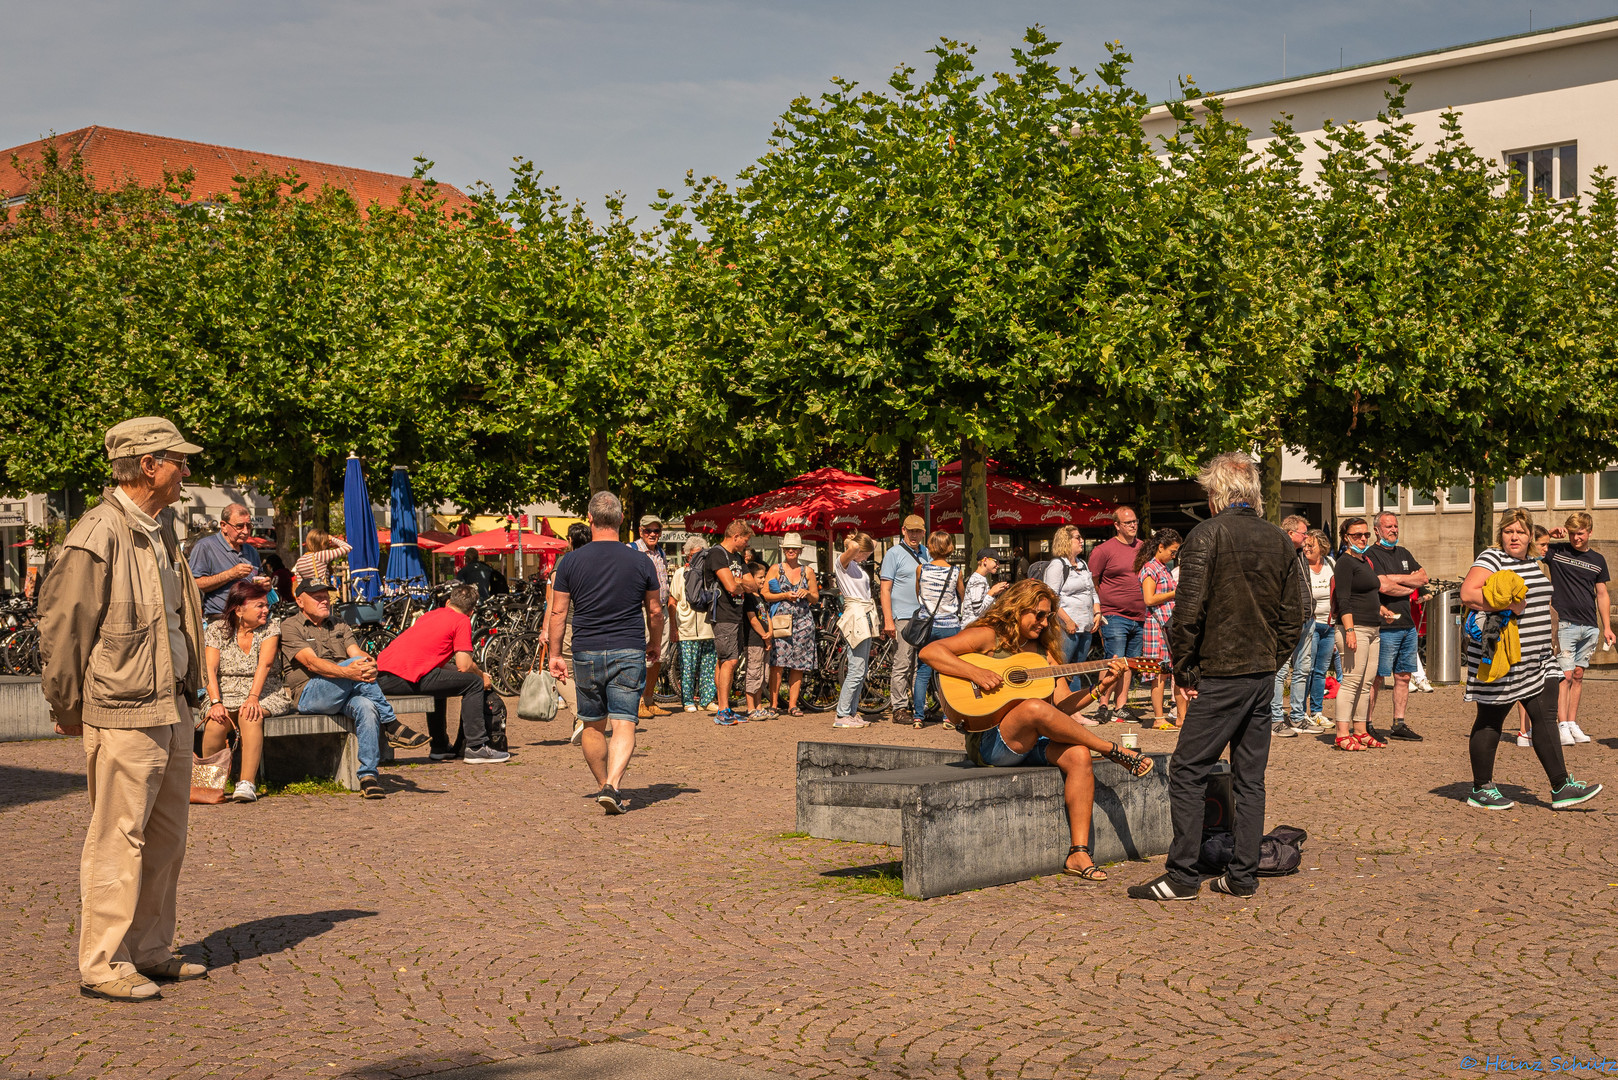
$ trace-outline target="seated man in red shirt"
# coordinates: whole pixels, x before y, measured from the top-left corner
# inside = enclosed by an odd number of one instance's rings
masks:
[[[377,684],[386,695],[432,694],[436,701],[427,721],[432,740],[430,759],[440,762],[457,756],[447,737],[445,707],[447,696],[460,696],[461,732],[464,742],[463,759],[467,764],[504,763],[511,755],[490,745],[491,723],[504,714],[504,703],[490,691],[491,681],[476,665],[471,654],[471,614],[479,598],[475,585],[461,584],[450,590],[446,606],[425,613],[384,649],[377,659]]]

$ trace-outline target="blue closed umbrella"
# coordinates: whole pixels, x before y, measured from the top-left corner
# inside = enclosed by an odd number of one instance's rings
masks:
[[[390,487],[391,527],[387,577],[390,581],[401,581],[412,584],[426,581],[426,574],[418,546],[418,527],[415,507],[406,466],[397,465],[393,467]]]
[[[347,459],[344,487],[344,507],[346,539],[352,549],[348,556],[352,594],[355,599],[375,599],[381,594],[380,555],[377,530],[360,460],[352,452]]]

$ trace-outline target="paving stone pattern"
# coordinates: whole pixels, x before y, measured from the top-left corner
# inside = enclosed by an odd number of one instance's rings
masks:
[[[0,745],[0,1075],[36,1077],[409,1077],[617,1039],[687,1054],[698,1077],[707,1059],[795,1077],[1339,1077],[1457,1073],[1464,1057],[1618,1056],[1617,791],[1576,812],[1552,813],[1533,751],[1503,744],[1497,778],[1519,808],[1492,814],[1465,807],[1468,709],[1452,687],[1414,698],[1411,719],[1427,742],[1350,755],[1311,738],[1277,740],[1271,760],[1269,824],[1300,825],[1311,834],[1301,874],[1264,883],[1254,900],[1204,894],[1197,903],[1162,905],[1127,900],[1123,888],[1159,874],[1162,860],[1118,865],[1100,889],[1054,877],[923,902],[861,892],[830,872],[896,860],[892,849],[792,837],[794,745],[802,738],[958,746],[951,732],[883,726],[834,733],[826,716],[717,729],[702,713],[650,721],[626,783],[631,813],[603,816],[567,723],[513,723],[514,763],[500,768],[404,761],[384,773],[390,797],[275,796],[249,806],[194,807],[180,902],[183,951],[211,965],[212,980],[170,988],[160,1003],[118,1006],[79,998],[75,983],[78,856],[86,814],[79,744],[51,740]],[[1613,686],[1590,685],[1583,724],[1598,740],[1569,752],[1577,775],[1618,782],[1618,720]],[[1173,734],[1144,733],[1144,748],[1169,749]]]

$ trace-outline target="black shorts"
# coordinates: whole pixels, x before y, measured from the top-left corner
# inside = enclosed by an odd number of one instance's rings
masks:
[[[740,640],[743,623],[718,622],[713,624],[716,659],[720,662],[739,660],[741,656]]]

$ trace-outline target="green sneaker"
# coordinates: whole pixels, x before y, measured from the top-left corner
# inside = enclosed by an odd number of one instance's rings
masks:
[[[1592,799],[1602,791],[1602,786],[1598,783],[1589,783],[1576,780],[1570,773],[1562,785],[1552,791],[1552,809],[1562,809],[1574,806]]]
[[[1476,787],[1472,788],[1468,800],[1468,805],[1489,810],[1505,810],[1513,808],[1516,804],[1502,795],[1493,783],[1480,788]]]

